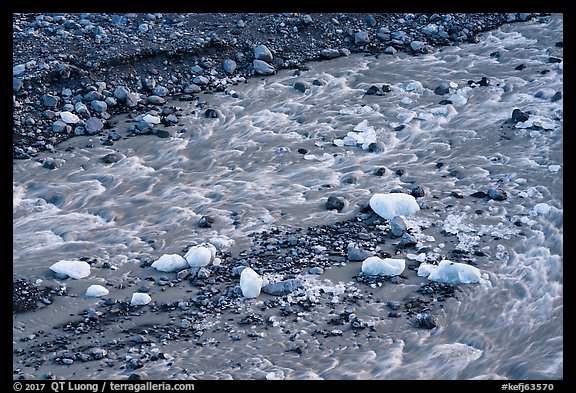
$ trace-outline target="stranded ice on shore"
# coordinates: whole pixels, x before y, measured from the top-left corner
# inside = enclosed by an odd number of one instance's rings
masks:
[[[86,289],[86,296],[91,297],[99,297],[104,296],[109,294],[109,290],[106,288],[100,285],[92,285]]]
[[[363,261],[362,266],[362,273],[369,275],[380,275],[393,276],[400,275],[404,271],[405,267],[405,259],[398,259],[388,258],[382,259],[378,257],[374,256],[368,258]]]
[[[401,193],[389,193],[387,194],[374,194],[369,201],[370,206],[374,212],[383,218],[390,220],[396,216],[402,216],[409,217],[421,209],[415,199],[412,195]]]
[[[454,262],[447,260],[442,260],[437,266],[432,264],[422,263],[419,267],[418,272],[418,276],[424,277],[428,277],[429,280],[451,284],[457,284],[480,283],[482,280],[482,276],[480,270],[473,266],[466,264]]]
[[[50,266],[50,270],[63,275],[76,279],[80,279],[86,277],[90,275],[90,266],[87,262],[79,261],[62,260]]]
[[[244,297],[249,298],[257,298],[260,294],[263,283],[263,280],[258,273],[256,273],[251,267],[247,267],[242,270],[240,277],[240,288]]]

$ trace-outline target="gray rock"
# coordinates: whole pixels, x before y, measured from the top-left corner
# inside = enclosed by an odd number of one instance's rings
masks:
[[[185,85],[184,92],[186,94],[190,94],[199,93],[201,92],[201,88],[198,85],[194,84],[190,84],[186,86]]]
[[[90,135],[93,135],[99,132],[103,127],[104,126],[102,121],[98,118],[94,117],[90,117],[85,123],[85,128],[86,132]]]
[[[95,100],[91,102],[91,107],[98,112],[104,112],[107,110],[107,106],[106,102],[98,100]]]
[[[434,93],[438,95],[444,95],[450,92],[450,87],[449,83],[445,82],[442,82],[435,88]]]
[[[84,101],[89,102],[96,100],[102,100],[103,97],[101,93],[97,91],[91,91],[86,94],[83,96]]]
[[[340,57],[340,51],[336,49],[329,48],[327,49],[322,49],[320,53],[321,57],[328,59],[330,59]]]
[[[168,88],[164,87],[165,86],[158,85],[152,90],[152,94],[161,97],[165,97],[169,92]]]
[[[154,105],[163,105],[166,101],[165,99],[159,96],[155,95],[152,95],[147,98],[147,102]]]
[[[516,123],[519,122],[524,122],[528,120],[529,119],[529,115],[528,114],[523,112],[519,109],[514,109],[512,113],[512,118],[511,116],[512,121]]]
[[[287,295],[300,288],[303,286],[301,280],[297,279],[289,279],[282,281],[268,284],[262,288],[263,292],[276,296],[282,296]]]
[[[247,266],[237,266],[233,268],[231,274],[232,272],[232,276],[240,276],[242,272]]]
[[[439,29],[438,25],[434,24],[435,23],[431,23],[426,26],[422,28],[422,31],[425,35],[430,36],[438,33]]]
[[[394,216],[390,222],[391,232],[391,233],[394,237],[398,237],[403,236],[406,230],[407,229],[406,224],[403,219],[399,216],[395,216],[395,218]]]
[[[114,98],[115,98],[121,102],[126,102],[127,96],[130,93],[128,89],[127,89],[123,86],[120,86],[116,87],[113,94]]]
[[[525,21],[529,19],[532,14],[530,13],[519,13],[519,18],[521,21]]]
[[[126,95],[126,99],[125,101],[127,106],[129,107],[133,107],[137,106],[140,99],[140,96],[136,93],[129,93]]]
[[[144,77],[140,79],[142,86],[142,88],[148,91],[152,91],[155,87],[156,85],[156,81],[154,77]]]
[[[311,15],[307,14],[303,14],[300,19],[303,23],[308,25],[313,23],[313,19],[312,19]]]
[[[261,60],[255,59],[253,62],[253,67],[256,74],[263,75],[273,75],[276,71],[274,67],[266,62]]]
[[[58,133],[62,132],[66,130],[67,123],[61,120],[56,120],[52,125],[52,129],[53,131]]]
[[[389,54],[393,55],[397,53],[397,51],[394,47],[390,46],[388,46],[384,51],[385,54]]]
[[[347,184],[357,184],[360,179],[360,174],[356,172],[352,172],[352,173],[347,174],[341,179],[342,183]]]
[[[114,163],[118,161],[121,157],[117,154],[113,153],[110,153],[102,157],[102,161],[106,163]],[[140,292],[147,292],[147,290],[145,291],[140,290]],[[144,287],[144,288],[148,289],[145,287]]]
[[[378,141],[376,142],[370,143],[368,147],[368,151],[376,153],[380,153],[385,151],[385,147],[386,148],[384,143],[380,141]]]
[[[63,111],[72,112],[75,110],[74,105],[70,104],[72,103],[67,103],[65,104],[64,104],[61,110]]]
[[[107,105],[109,107],[117,105],[117,102],[115,98],[111,97],[106,97],[106,99],[104,101]]]
[[[77,102],[74,106],[74,110],[76,113],[83,114],[89,114],[89,111],[87,107],[84,103],[80,102]]]
[[[197,85],[202,86],[206,85],[209,83],[209,79],[206,77],[202,76],[198,76],[193,79],[193,83]]]
[[[13,91],[16,92],[22,88],[23,84],[22,80],[18,78],[13,78]]]
[[[324,270],[320,267],[313,267],[309,269],[308,273],[311,274],[315,275],[319,275],[323,274]]]
[[[346,57],[351,55],[351,51],[349,49],[345,48],[341,48],[338,50],[341,56],[346,56]]]
[[[413,188],[412,189],[410,194],[415,198],[422,197],[425,195],[425,191],[422,186],[416,186]]]
[[[326,205],[326,209],[329,210],[337,210],[339,213],[345,206],[346,200],[342,197],[330,196],[327,200]]]
[[[255,59],[264,61],[265,62],[270,62],[273,60],[273,56],[270,50],[265,45],[261,44],[254,47],[254,55]]]
[[[427,329],[431,329],[437,326],[437,321],[434,315],[429,311],[425,311],[416,315],[416,323],[418,327],[427,328]]]
[[[196,74],[200,74],[204,72],[204,70],[201,66],[197,65],[196,65],[191,68],[191,71]]]
[[[197,277],[200,279],[205,279],[209,277],[210,277],[210,270],[207,269],[203,267],[202,267],[198,270],[197,275]]]
[[[417,239],[412,235],[406,232],[402,236],[402,238],[399,244],[399,247],[404,248],[414,246],[417,244]]]
[[[226,74],[230,74],[228,75],[234,74],[237,68],[237,64],[234,60],[230,59],[225,59],[223,62],[223,68]]]
[[[191,275],[191,269],[187,268],[189,269],[184,269],[180,271],[176,274],[176,278],[179,280],[183,280],[187,278]]]
[[[26,70],[26,66],[25,64],[21,64],[13,67],[13,76],[16,76],[21,74]]]
[[[294,88],[299,91],[303,93],[308,89],[310,88],[310,84],[308,82],[302,81],[298,81],[294,83]]]
[[[382,29],[381,29],[377,32],[376,37],[380,40],[386,42],[391,40],[391,38],[390,33]]]
[[[495,200],[499,201],[506,200],[507,198],[507,194],[504,190],[492,188],[491,188],[487,190],[487,194],[489,198]]]
[[[93,359],[98,360],[102,359],[107,355],[107,351],[105,349],[99,348],[91,348],[90,353]]]
[[[421,41],[415,41],[417,40],[410,42],[410,48],[415,52],[421,52],[426,53],[427,51],[427,47],[425,42]]]
[[[43,96],[43,102],[44,106],[52,108],[55,108],[58,104],[60,100],[60,97],[49,94],[47,94]]]
[[[373,15],[371,14],[369,14],[365,16],[364,20],[366,24],[370,27],[372,27],[376,26],[377,22]]]
[[[362,248],[356,246],[352,244],[349,244],[347,250],[347,257],[349,261],[363,261],[367,258],[368,258],[375,255],[371,252]]]
[[[364,31],[360,31],[355,34],[354,39],[355,44],[360,45],[364,45],[370,42],[368,32]]]

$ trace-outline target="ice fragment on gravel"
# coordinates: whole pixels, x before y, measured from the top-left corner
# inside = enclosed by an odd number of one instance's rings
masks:
[[[50,267],[51,270],[57,273],[63,274],[75,279],[83,278],[89,276],[90,272],[90,265],[86,262],[81,261],[77,261],[61,260]]]
[[[210,262],[212,258],[212,251],[208,248],[204,246],[194,246],[186,253],[184,257],[187,261],[190,267],[200,267],[207,266]]]
[[[259,296],[262,288],[263,280],[252,268],[246,267],[242,272],[240,276],[240,286],[243,296],[247,298],[255,298]]]
[[[397,259],[389,258],[383,259],[373,256],[375,257],[370,257],[363,261],[362,266],[362,273],[369,275],[382,275],[393,276],[401,274],[405,268],[405,259]]]
[[[188,261],[181,256],[177,254],[163,254],[158,260],[154,262],[151,266],[157,270],[163,272],[176,272],[180,271],[189,267]]]
[[[148,304],[151,300],[151,298],[148,294],[144,293],[135,293],[132,295],[131,304],[133,306],[144,305]]]
[[[479,283],[482,278],[480,270],[473,266],[467,264],[454,262],[447,260],[443,260],[436,266],[425,263],[421,264],[418,270],[418,276],[428,276],[428,280],[451,284],[455,285],[456,284]]]
[[[91,297],[99,297],[104,296],[109,294],[109,290],[106,288],[100,285],[92,285],[86,289],[86,296]]]
[[[402,216],[409,217],[421,209],[415,199],[412,195],[401,193],[390,193],[388,194],[374,194],[369,201],[370,206],[374,212],[383,218],[390,220],[396,216]]]

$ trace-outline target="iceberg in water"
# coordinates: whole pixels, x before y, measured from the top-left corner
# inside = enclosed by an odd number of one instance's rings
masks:
[[[412,195],[401,193],[390,193],[388,194],[374,194],[369,201],[370,206],[374,212],[383,218],[390,220],[396,216],[402,216],[409,217],[421,209],[415,199]]]
[[[382,259],[378,257],[374,256],[368,258],[363,261],[362,266],[362,273],[369,275],[384,275],[391,276],[400,275],[404,271],[405,267],[405,259],[396,259],[390,258]]]
[[[429,280],[451,284],[460,284],[477,283],[481,282],[482,277],[479,269],[473,266],[467,264],[454,262],[447,260],[442,260],[437,266],[433,264],[423,263],[419,266],[418,272],[418,276],[426,277],[427,276]]]

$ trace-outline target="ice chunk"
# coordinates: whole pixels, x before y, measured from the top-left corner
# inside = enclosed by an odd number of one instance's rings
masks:
[[[415,199],[412,195],[401,193],[390,193],[388,194],[374,194],[369,201],[370,206],[380,217],[390,220],[396,216],[402,216],[409,217],[421,209]]]
[[[424,92],[424,88],[421,82],[417,81],[411,81],[409,82],[404,84],[403,86],[404,90],[408,92],[412,92],[420,94]]]
[[[216,249],[221,250],[229,249],[230,248],[235,244],[234,240],[226,236],[215,236],[217,237],[212,237],[210,240],[211,245],[213,245]],[[215,257],[215,255],[212,256]]]
[[[76,115],[68,111],[64,111],[59,113],[62,120],[63,121],[68,124],[75,124],[79,122],[80,120],[80,118]]]
[[[247,298],[255,298],[259,296],[262,288],[263,280],[252,268],[246,267],[242,272],[240,276],[240,286],[243,296]]]
[[[63,274],[75,279],[80,279],[89,276],[90,272],[90,266],[87,262],[81,261],[62,260],[50,266],[50,270],[51,270],[57,273]]]
[[[202,267],[208,265],[212,259],[212,251],[208,248],[204,246],[194,246],[186,253],[184,257],[188,263],[190,267]]]
[[[100,285],[92,285],[86,289],[86,296],[91,297],[97,297],[104,296],[109,294],[109,290],[106,288]]]
[[[156,124],[160,124],[161,120],[159,117],[148,114],[141,119],[148,123]]]
[[[534,206],[534,211],[538,214],[543,215],[548,214],[551,209],[553,207],[546,203],[539,203]]]
[[[442,260],[437,267],[431,268],[428,277],[429,280],[451,284],[456,284],[479,283],[482,278],[480,270],[473,266],[467,264],[454,262],[447,260]],[[420,276],[420,267],[418,273]],[[423,268],[427,270],[427,267]]]
[[[131,304],[133,306],[145,305],[148,304],[151,300],[151,298],[148,294],[144,293],[135,293],[132,295]]]
[[[418,269],[417,274],[418,276],[423,277],[428,277],[433,270],[437,268],[437,266],[432,264],[426,263],[421,263]]]
[[[163,272],[178,272],[189,267],[188,261],[181,256],[177,254],[163,254],[158,260],[154,262],[151,266],[157,270]]]
[[[369,125],[367,120],[366,119],[362,121],[362,122],[355,126],[353,130],[359,132],[374,131],[374,127]]]
[[[382,259],[378,257],[374,256],[368,258],[363,261],[362,266],[362,273],[369,275],[382,275],[393,276],[401,274],[405,268],[405,259],[396,259],[390,258]]]
[[[416,115],[416,113],[412,111],[406,111],[408,112],[399,113],[396,117],[400,122],[402,124],[406,124],[410,122]]]

